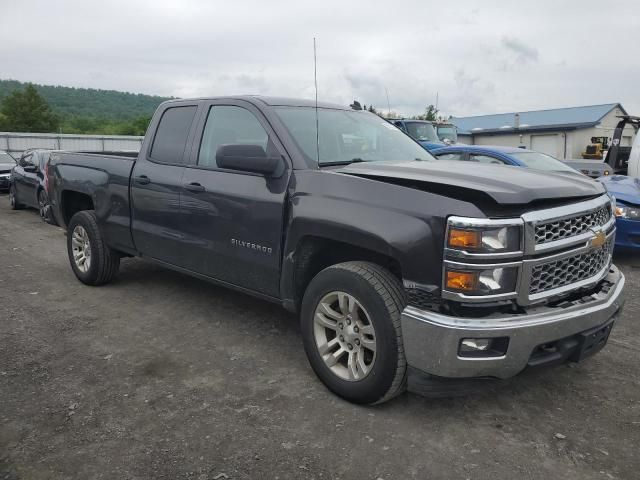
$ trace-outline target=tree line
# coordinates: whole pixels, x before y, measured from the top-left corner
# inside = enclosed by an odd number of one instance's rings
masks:
[[[53,87],[28,84],[12,81],[0,80],[0,131],[45,133],[143,135],[158,104],[168,98],[120,92],[88,89],[78,89],[67,87]]]

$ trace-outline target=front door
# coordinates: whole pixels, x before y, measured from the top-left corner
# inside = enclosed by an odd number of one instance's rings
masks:
[[[14,175],[14,184],[19,202],[31,207],[37,207],[36,191],[37,183],[37,176],[38,160],[36,152],[31,152],[21,157],[16,168]]]
[[[153,143],[148,152],[142,152],[135,164],[131,178],[132,234],[136,249],[143,255],[175,265],[183,266],[183,234],[181,228],[180,204],[185,161],[188,156],[187,147],[192,126],[198,107],[194,105],[179,105],[165,110],[158,124]]]
[[[229,283],[275,297],[279,296],[279,279],[284,207],[289,168],[276,178],[250,173],[220,169],[216,163],[216,151],[220,145],[239,144],[259,145],[271,156],[283,156],[284,149],[268,124],[256,108],[244,101],[220,103],[213,102],[207,106],[207,114],[203,115],[198,130],[202,135],[192,153],[192,164],[184,170],[182,204],[183,229],[189,247],[186,252],[189,269]]]

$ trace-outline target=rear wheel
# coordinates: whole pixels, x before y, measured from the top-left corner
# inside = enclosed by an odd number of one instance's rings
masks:
[[[310,363],[316,374],[331,391],[354,403],[371,404],[384,402],[404,391],[406,380],[406,363],[400,327],[400,315],[405,303],[403,289],[397,278],[384,268],[368,262],[348,262],[332,266],[320,272],[310,283],[304,295],[301,314],[301,327],[304,345]]]
[[[120,257],[118,253],[108,247],[98,227],[94,210],[88,210],[76,213],[69,222],[67,236],[67,247],[70,264],[77,278],[85,284],[95,286],[109,283],[115,276],[119,270]]]
[[[15,188],[14,184],[10,184],[9,195],[9,199],[11,208],[14,210],[22,209],[23,205],[18,202],[17,194]]]
[[[56,223],[53,217],[47,193],[42,188],[38,194],[38,200],[39,212],[40,216],[45,223],[56,224]]]

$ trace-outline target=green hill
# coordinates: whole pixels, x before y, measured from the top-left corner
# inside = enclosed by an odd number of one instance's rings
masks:
[[[39,93],[43,96],[54,112],[62,118],[73,117],[83,117],[98,118],[108,120],[129,120],[143,116],[147,117],[152,115],[158,105],[169,98],[165,97],[155,96],[109,90],[43,85],[34,84]],[[0,80],[0,102],[15,89],[23,89],[28,83],[11,80]]]

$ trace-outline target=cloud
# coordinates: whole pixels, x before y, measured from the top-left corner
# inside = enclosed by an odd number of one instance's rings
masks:
[[[515,62],[522,64],[526,64],[530,62],[534,63],[538,61],[539,54],[537,49],[527,45],[521,41],[513,37],[503,36],[501,42],[503,47],[515,55]]]
[[[354,99],[386,110],[388,90],[390,109],[406,115],[419,114],[438,97],[440,112],[457,116],[621,101],[629,113],[640,112],[636,85],[640,82],[640,57],[628,54],[624,60],[624,75],[603,75],[602,65],[592,59],[612,57],[612,44],[584,31],[602,31],[601,5],[594,0],[539,0],[533,4],[510,2],[463,0],[451,3],[433,0],[405,0],[401,7],[387,0],[326,0],[317,4],[292,0],[238,0],[231,2],[201,0],[105,0],[89,3],[84,0],[3,0],[0,21],[0,77],[39,83],[120,90],[179,97],[248,93],[313,98],[313,37],[317,37],[319,99],[348,105]],[[608,17],[608,31],[635,31],[638,17],[630,14]],[[619,10],[636,12],[635,0],[620,0]]]

